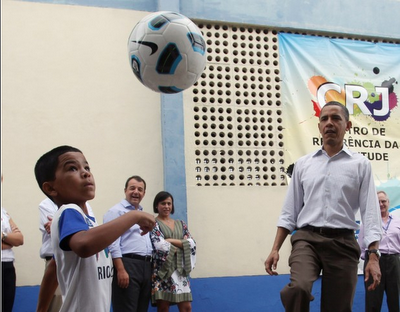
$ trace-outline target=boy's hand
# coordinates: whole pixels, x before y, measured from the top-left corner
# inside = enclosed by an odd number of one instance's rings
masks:
[[[138,223],[142,232],[141,231],[141,235],[144,235],[151,231],[155,226],[155,218],[154,216],[150,214],[145,212],[141,212],[141,217]]]

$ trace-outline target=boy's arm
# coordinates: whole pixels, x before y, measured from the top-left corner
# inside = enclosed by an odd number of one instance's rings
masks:
[[[143,235],[147,233],[153,229],[155,225],[155,218],[151,214],[140,211],[131,211],[111,221],[96,227],[90,229],[86,231],[80,231],[72,235],[69,240],[69,248],[79,256],[83,258],[89,257],[106,248],[133,225],[138,224],[139,225]]]
[[[47,312],[54,294],[57,288],[58,284],[56,273],[56,263],[53,257],[48,264],[41,282],[39,293],[37,308],[36,312]]]

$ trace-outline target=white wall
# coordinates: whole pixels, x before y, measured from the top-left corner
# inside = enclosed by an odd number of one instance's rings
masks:
[[[152,201],[156,193],[163,189],[163,172],[160,124],[160,96],[141,85],[131,71],[128,60],[127,43],[131,28],[147,13],[124,10],[93,8],[12,1],[2,1],[2,112],[1,116],[2,172],[4,176],[1,195],[3,207],[7,209],[24,234],[26,244],[15,249],[18,285],[36,285],[40,283],[45,265],[39,258],[41,238],[38,228],[38,204],[44,197],[36,183],[33,168],[38,158],[53,147],[65,144],[76,146],[84,152],[96,179],[97,188],[96,197],[91,204],[100,221],[105,211],[124,197],[123,186],[129,175],[140,174],[148,184],[148,190],[143,203],[147,211],[151,212]]]
[[[148,189],[143,204],[147,211],[151,212],[152,201],[156,193],[163,189],[163,165],[160,120],[160,95],[141,86],[129,67],[126,45],[131,29],[147,12],[4,0],[2,5],[2,171],[4,178],[2,189],[2,206],[6,208],[19,226],[25,237],[25,245],[15,249],[18,285],[39,285],[42,277],[44,264],[39,257],[41,237],[38,228],[38,204],[44,198],[35,181],[33,170],[36,160],[44,153],[57,145],[68,144],[81,148],[88,160],[97,182],[97,195],[91,204],[100,221],[107,209],[123,198],[123,187],[127,177],[133,174],[139,174],[147,181]],[[286,187],[209,187],[187,186],[189,228],[198,245],[198,261],[192,277],[256,275],[265,274],[263,263],[270,250],[276,230],[276,223],[286,191]],[[288,239],[281,252],[281,261],[278,268],[280,273],[288,273],[287,259],[290,249]],[[186,162],[192,162],[193,147],[189,137],[186,141]]]
[[[191,232],[195,237],[197,244],[197,266],[192,275],[194,277],[209,277],[255,275],[265,275],[264,262],[271,249],[276,231],[276,225],[286,191],[285,187],[266,188],[262,187],[225,187],[207,188],[189,187],[188,192],[188,220]],[[287,274],[289,270],[287,262],[290,251],[289,239],[287,239],[280,253],[280,260],[277,271],[281,274]]]

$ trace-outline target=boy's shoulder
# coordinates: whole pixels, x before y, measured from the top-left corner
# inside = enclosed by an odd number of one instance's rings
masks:
[[[55,213],[53,219],[53,220],[57,220],[57,221],[62,218],[66,218],[71,219],[71,217],[77,220],[82,218],[85,222],[86,223],[88,222],[87,219],[91,219],[93,221],[89,222],[91,223],[95,222],[96,218],[93,214],[90,214],[90,216],[87,216],[83,210],[77,205],[72,203],[68,204],[65,204],[60,207]],[[79,216],[80,214],[81,218]],[[54,221],[52,224],[53,225]]]
[[[62,212],[68,209],[73,209],[79,212],[84,215],[86,215],[85,214],[81,208],[77,205],[73,203],[68,203],[70,204],[65,204],[63,205],[57,210],[57,214],[60,215],[62,214]]]

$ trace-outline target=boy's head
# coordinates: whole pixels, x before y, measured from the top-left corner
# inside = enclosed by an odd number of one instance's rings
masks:
[[[40,188],[47,196],[58,204],[71,203],[76,203],[89,200],[94,197],[95,186],[93,177],[88,164],[83,154],[79,149],[69,146],[59,146],[41,156],[37,162],[34,169],[36,179]]]

